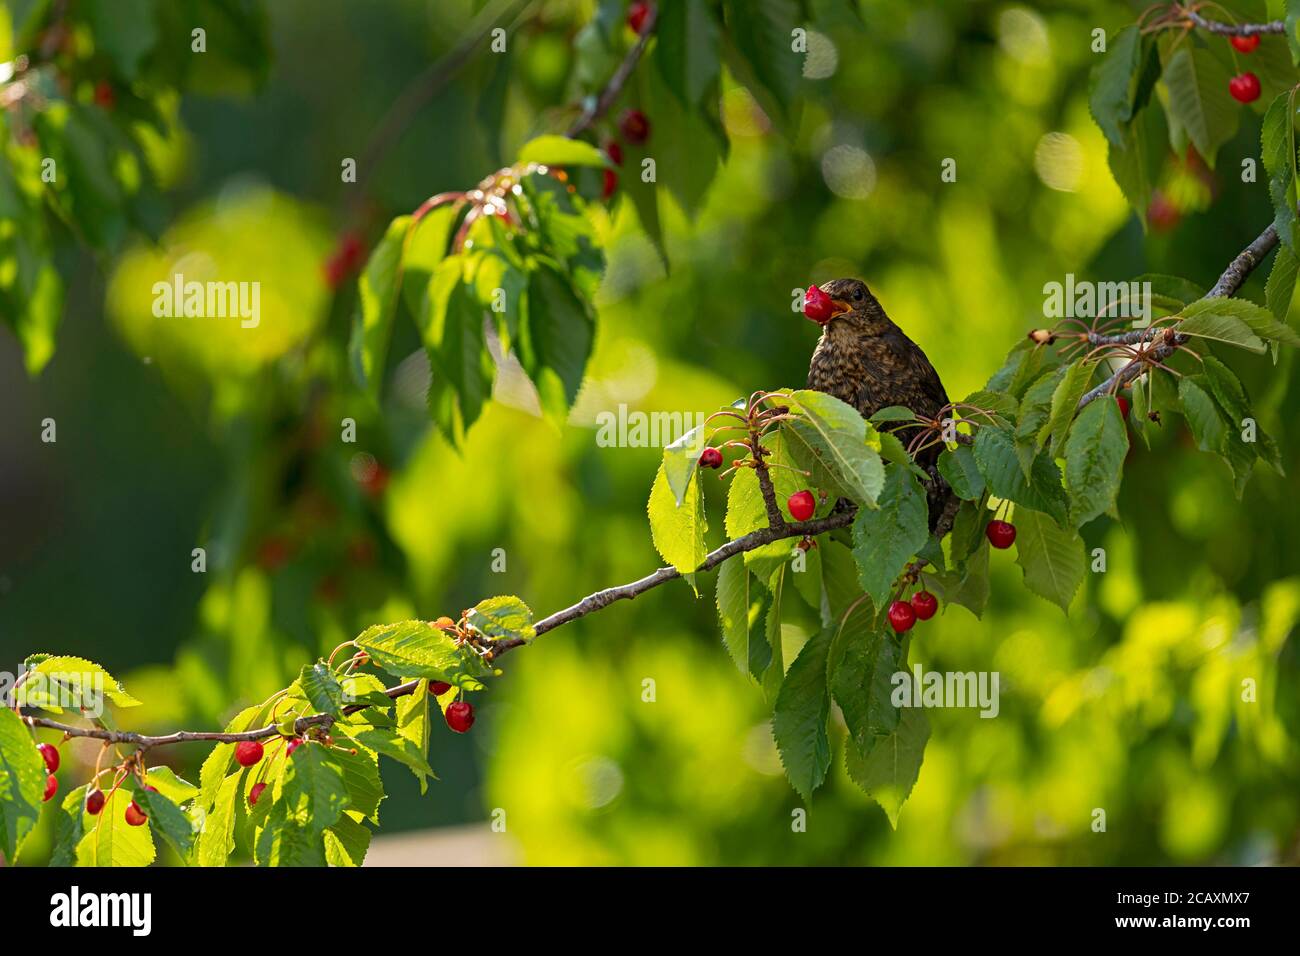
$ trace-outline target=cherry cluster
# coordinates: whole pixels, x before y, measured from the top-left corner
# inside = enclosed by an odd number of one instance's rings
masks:
[[[1232,97],[1242,103],[1250,103],[1258,99],[1261,93],[1261,84],[1256,74],[1250,71],[1246,71],[1232,77],[1229,83],[1229,92]],[[1250,54],[1259,46],[1261,41],[1258,35],[1249,36],[1232,36],[1229,40],[1232,47],[1237,51],[1243,54]]]

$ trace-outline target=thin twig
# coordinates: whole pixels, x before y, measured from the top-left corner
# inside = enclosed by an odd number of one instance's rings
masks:
[[[413,80],[392,104],[369,141],[358,163],[358,180],[350,203],[355,209],[365,195],[365,188],[386,154],[395,144],[420,112],[448,82],[453,79],[471,58],[481,43],[502,21],[520,16],[536,0],[506,0],[482,11],[471,25],[465,38]]]
[[[1254,36],[1268,34],[1286,34],[1285,21],[1277,20],[1258,23],[1230,24],[1207,19],[1191,9],[1183,9],[1181,15],[1195,26],[1212,33],[1227,36]]]
[[[657,5],[651,4],[641,29],[641,33],[635,45],[631,48],[602,91],[590,104],[570,127],[565,135],[570,138],[575,138],[587,130],[607,113],[621,93],[642,55],[656,26],[658,12]]]

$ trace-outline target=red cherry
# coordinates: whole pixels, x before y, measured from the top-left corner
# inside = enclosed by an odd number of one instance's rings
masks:
[[[622,165],[623,161],[623,153],[621,145],[616,140],[609,140],[604,147],[604,151],[611,161],[616,165]]]
[[[323,268],[326,283],[331,289],[335,289],[360,266],[364,259],[365,248],[361,236],[354,231],[347,231],[340,236],[335,248]]]
[[[1261,91],[1261,85],[1257,76],[1251,72],[1246,72],[1232,78],[1229,84],[1229,93],[1241,103],[1250,103],[1259,98]]]
[[[265,570],[274,571],[286,563],[292,555],[293,547],[286,537],[272,535],[263,540],[258,547],[256,555],[256,563]]]
[[[806,317],[819,324],[826,324],[834,316],[834,304],[830,297],[814,284],[809,286],[805,294],[803,312]]]
[[[445,713],[446,722],[450,729],[458,733],[465,733],[469,731],[475,720],[472,705],[465,701],[456,701],[447,707]]]
[[[1147,220],[1150,226],[1158,232],[1167,232],[1173,229],[1181,219],[1181,213],[1178,207],[1159,190],[1154,190],[1147,209]]]
[[[385,490],[390,480],[390,472],[384,465],[376,464],[374,468],[367,471],[360,480],[362,490],[371,497],[379,497]]]
[[[133,826],[139,826],[145,823],[148,817],[133,799],[125,810],[124,817],[128,825]]]
[[[911,606],[915,613],[917,619],[924,621],[932,618],[937,611],[938,605],[937,597],[924,589],[915,593],[911,599]]]
[[[812,517],[816,508],[816,501],[811,491],[805,489],[791,495],[787,501],[787,507],[792,517],[797,521],[805,521]]]
[[[263,782],[259,782],[250,789],[248,798],[250,805],[255,805],[263,792],[266,788],[267,784]]]
[[[617,188],[618,180],[618,174],[609,168],[603,171],[602,199],[608,199],[613,195]]]
[[[103,808],[106,799],[104,793],[97,789],[91,791],[87,797],[85,807],[86,812],[92,815],[96,815],[100,813]]]
[[[60,755],[58,749],[52,745],[47,743],[40,743],[37,748],[43,758],[49,773],[53,774],[59,769],[60,763]]]
[[[699,458],[699,466],[705,468],[716,469],[720,467],[723,462],[723,458],[719,449],[710,446],[705,448],[702,452]]]
[[[624,138],[633,145],[639,145],[645,143],[650,134],[650,124],[643,111],[632,109],[625,112],[620,121],[620,129]]]
[[[999,549],[1007,549],[1015,542],[1016,530],[1013,524],[1002,520],[994,519],[986,526],[986,536],[993,547]]]
[[[1254,51],[1260,45],[1260,36],[1256,34],[1248,36],[1239,36],[1235,35],[1230,37],[1229,41],[1236,50],[1244,54],[1248,54]]]
[[[1117,398],[1117,403],[1122,417],[1127,419],[1130,409],[1130,403],[1124,396],[1120,395]]]
[[[441,681],[430,681],[429,686],[429,692],[435,696],[440,696],[448,692],[451,688],[451,684]]]
[[[909,630],[915,623],[917,615],[911,604],[898,600],[891,603],[888,612],[889,623],[898,634]]]
[[[645,23],[652,9],[651,4],[645,0],[636,0],[631,4],[627,17],[627,25],[638,35],[642,34]]]
[[[285,751],[286,757],[291,756],[296,749],[304,743],[303,738],[293,738],[286,746]]]
[[[106,110],[113,110],[116,98],[113,86],[108,81],[99,81],[94,88],[93,97],[95,104]]]
[[[261,760],[264,754],[264,747],[260,741],[254,740],[250,741],[242,741],[237,744],[235,750],[235,758],[237,763],[244,767],[253,766]]]
[[[57,778],[52,774],[48,774],[43,796],[43,801],[47,801],[51,799],[57,791],[58,785]]]

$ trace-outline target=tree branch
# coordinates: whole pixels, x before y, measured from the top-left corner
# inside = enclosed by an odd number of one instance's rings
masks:
[[[1278,235],[1271,224],[1231,261],[1204,299],[1232,296],[1278,243]],[[1089,343],[1096,345],[1124,344],[1129,345],[1155,341],[1158,336],[1165,341],[1149,350],[1149,361],[1160,361],[1173,355],[1177,348],[1188,341],[1188,337],[1177,332],[1177,325],[1136,330],[1112,336],[1089,335]],[[1113,393],[1143,372],[1150,362],[1134,359],[1120,368],[1103,382],[1082,396],[1076,407],[1076,412],[1103,395]]]
[[[575,138],[583,133],[606,114],[621,93],[642,55],[654,31],[657,22],[658,10],[656,3],[651,5],[642,26],[641,33],[635,45],[631,48],[602,91],[589,105],[567,131],[565,135],[570,138]]]
[[[388,151],[395,145],[418,114],[470,59],[478,46],[501,21],[521,15],[535,0],[506,0],[481,11],[462,41],[413,80],[392,104],[369,141],[358,163],[358,180],[351,204],[355,208],[365,194],[365,188]]]
[[[1253,36],[1269,34],[1286,34],[1285,22],[1279,20],[1258,23],[1230,24],[1207,19],[1191,9],[1181,8],[1181,16],[1196,27],[1217,34],[1227,36]]]

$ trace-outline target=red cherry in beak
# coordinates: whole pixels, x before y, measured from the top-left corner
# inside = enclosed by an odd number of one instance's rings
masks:
[[[809,286],[805,294],[803,312],[806,317],[819,324],[825,324],[832,318],[835,313],[833,300],[815,284]]]

